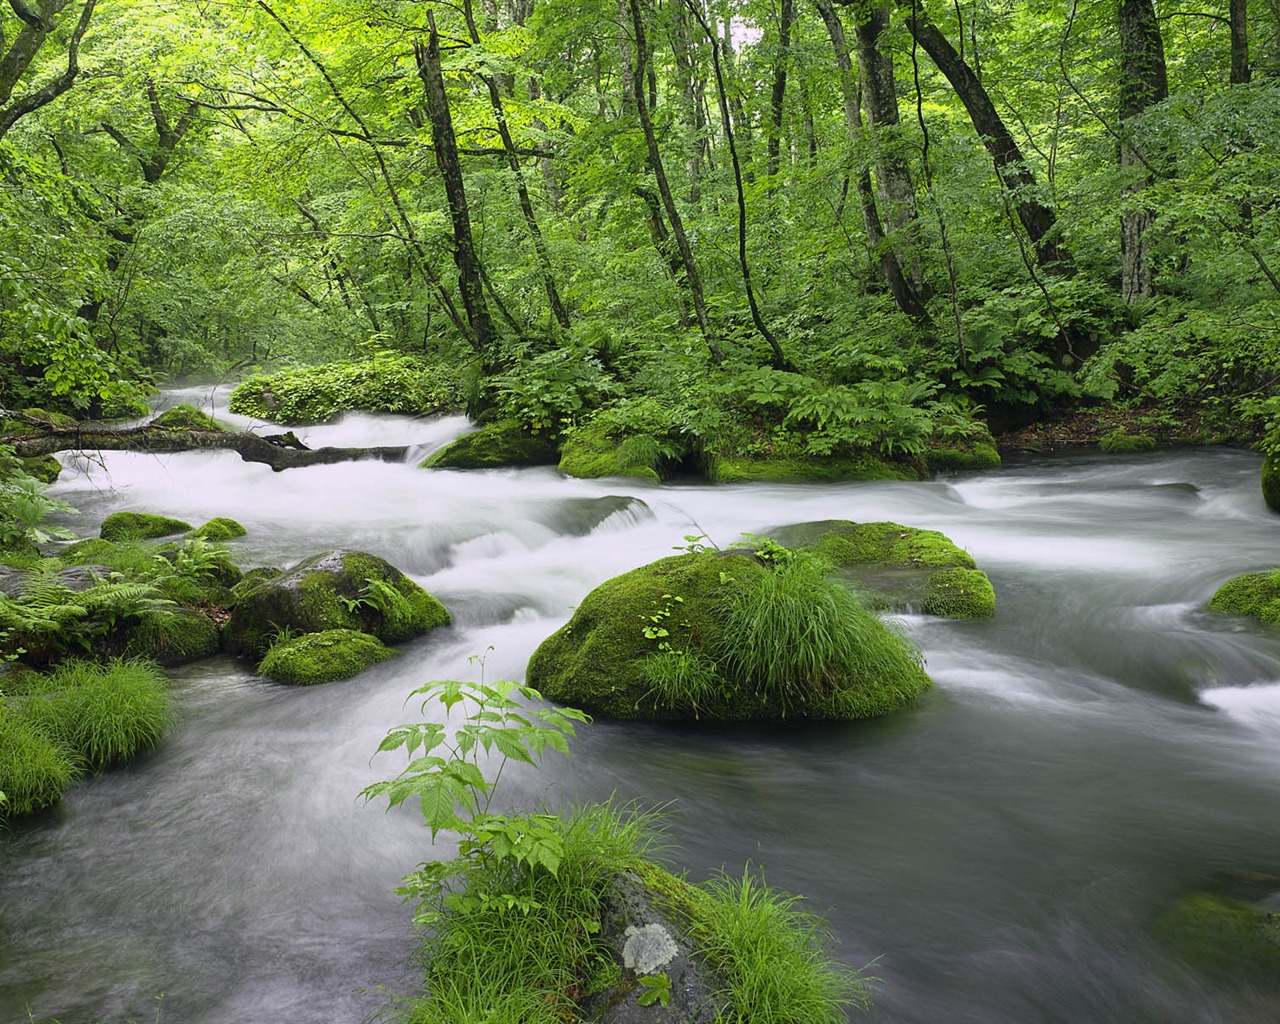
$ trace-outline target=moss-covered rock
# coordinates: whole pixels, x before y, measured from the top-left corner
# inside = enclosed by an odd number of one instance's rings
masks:
[[[151,421],[151,426],[177,430],[191,430],[222,431],[226,429],[214,417],[190,404],[181,404],[164,411]]]
[[[191,524],[175,518],[155,514],[135,512],[118,512],[105,517],[100,529],[100,537],[105,540],[116,541],[160,538],[190,531],[192,528]]]
[[[584,427],[572,431],[565,439],[560,452],[559,470],[566,475],[584,479],[607,477],[628,477],[658,482],[663,478],[660,471],[667,458],[662,441],[650,435],[636,433],[620,438],[611,436],[604,424],[594,421]]]
[[[246,536],[248,532],[244,526],[235,520],[227,517],[215,517],[192,531],[188,536],[214,542],[218,542]]]
[[[230,588],[234,598],[238,600],[246,594],[258,588],[262,583],[282,575],[282,569],[275,567],[255,567],[244,572],[240,580]]]
[[[146,658],[166,667],[179,665],[217,654],[220,648],[219,634],[216,626],[209,617],[195,610],[182,608],[154,608],[143,611],[136,624],[129,629],[125,649],[126,656]]]
[[[262,658],[273,638],[286,629],[298,634],[343,629],[369,633],[388,643],[400,642],[450,622],[449,615],[439,602],[405,575],[378,556],[362,552],[340,550],[310,558],[240,594],[223,633],[224,645],[229,652]]]
[[[994,469],[1002,466],[1002,460],[995,445],[989,442],[951,444],[928,448],[924,453],[923,457],[930,472],[939,472]]]
[[[747,552],[702,552],[666,558],[607,581],[584,598],[568,623],[538,646],[528,666],[528,681],[548,698],[617,718],[767,720],[793,716],[836,719],[867,717],[892,711],[915,698],[930,683],[913,648],[807,560],[769,565]]]
[[[1266,572],[1247,574],[1230,579],[1218,589],[1208,604],[1208,610],[1224,614],[1250,617],[1269,625],[1280,625],[1280,569]]]
[[[420,468],[479,469],[544,465],[555,465],[560,458],[557,443],[545,435],[528,435],[515,421],[501,421],[483,427],[475,432],[464,435],[432,454],[420,464]]]
[[[721,483],[760,482],[823,482],[857,480],[919,480],[923,476],[919,467],[891,461],[867,453],[856,457],[818,456],[799,456],[784,458],[759,458],[719,456],[708,460],[707,475],[712,481]]]
[[[348,629],[332,629],[277,641],[271,645],[258,667],[261,674],[275,681],[297,685],[306,685],[347,679],[382,661],[397,654],[372,635]]]
[[[1156,922],[1156,935],[1169,950],[1183,962],[1218,982],[1261,985],[1274,989],[1280,988],[1280,914],[1270,913],[1243,902],[1206,893],[1198,893],[1183,898]]]
[[[866,593],[871,606],[897,610],[916,609],[924,613],[955,618],[984,618],[995,614],[995,592],[987,576],[976,568],[973,558],[940,532],[909,527],[891,522],[856,523],[839,519],[791,525],[771,532],[784,545],[814,552],[834,567],[838,577]]]
[[[44,455],[21,459],[22,470],[27,474],[45,484],[53,484],[58,478],[62,469],[62,464],[54,455]]]
[[[1149,450],[1154,448],[1156,444],[1154,437],[1146,433],[1130,434],[1125,432],[1121,429],[1117,429],[1104,434],[1099,440],[1099,448],[1103,451],[1109,453],[1123,453]]]
[[[1265,456],[1262,467],[1260,480],[1263,497],[1268,507],[1273,511],[1280,513],[1280,456],[1273,453]]]

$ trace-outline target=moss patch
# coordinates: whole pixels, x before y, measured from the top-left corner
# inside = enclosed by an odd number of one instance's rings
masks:
[[[216,542],[242,537],[248,535],[245,527],[233,519],[225,517],[215,517],[194,530],[188,536]]]
[[[541,644],[528,664],[528,681],[549,698],[616,718],[771,720],[791,715],[837,719],[867,717],[892,711],[913,699],[930,683],[913,649],[817,570],[802,578],[765,564],[748,554],[702,552],[663,559],[609,580],[585,597],[568,623]],[[826,648],[813,638],[839,635],[840,642]]]
[[[62,466],[61,462],[53,455],[44,455],[25,458],[20,461],[24,472],[45,484],[52,484],[57,480],[61,472]]]
[[[1271,510],[1280,513],[1280,457],[1275,454],[1268,454],[1265,458],[1262,466],[1260,482],[1264,501]]]
[[[472,433],[464,435],[431,455],[420,464],[420,468],[482,469],[556,464],[560,458],[557,443],[544,435],[532,436],[525,433],[515,421],[502,421],[484,427]]]
[[[1262,573],[1245,574],[1227,581],[1214,595],[1208,604],[1208,610],[1224,614],[1250,617],[1271,625],[1280,625],[1280,569]]]
[[[562,447],[558,469],[565,475],[586,479],[615,476],[636,478],[657,482],[661,479],[660,468],[665,460],[663,447],[659,440],[649,435],[636,433],[620,438],[611,436],[604,424],[595,421],[572,432],[566,437]]]
[[[150,425],[174,430],[193,430],[222,431],[226,429],[214,417],[189,404],[180,404],[165,411],[152,420]]]
[[[1153,449],[1156,445],[1155,438],[1145,433],[1128,434],[1119,428],[1103,435],[1099,440],[1098,445],[1101,450],[1108,453],[1123,453]]]
[[[708,476],[712,481],[722,483],[755,482],[823,482],[849,480],[920,480],[922,475],[919,468],[885,460],[869,454],[856,457],[799,456],[783,458],[717,457],[709,461]]]
[[[964,445],[943,446],[928,449],[924,454],[925,462],[930,472],[997,469],[1002,465],[1001,456],[993,443],[980,442]]]
[[[1264,911],[1243,902],[1204,893],[1197,893],[1182,899],[1155,924],[1156,935],[1175,956],[1200,972],[1219,982],[1261,984],[1273,989],[1280,988],[1280,915]]]
[[[297,685],[307,685],[347,679],[382,661],[394,656],[396,652],[371,635],[347,629],[333,629],[279,641],[271,645],[258,667],[261,674],[275,681]]]
[[[208,616],[190,609],[157,608],[144,610],[139,617],[137,624],[129,630],[125,651],[128,657],[146,658],[165,666],[175,666],[217,654],[220,647],[218,629]]]
[[[996,600],[993,587],[985,573],[975,569],[961,568],[951,568],[932,573],[929,578],[925,595],[921,604],[922,611],[927,614],[953,618],[982,618],[994,616],[996,608]]]
[[[106,517],[100,528],[100,537],[105,540],[116,541],[159,538],[192,530],[192,525],[178,519],[149,513],[127,512],[117,512]]]
[[[363,552],[337,551],[311,558],[270,579],[260,580],[256,586],[241,592],[224,631],[224,644],[229,651],[260,659],[275,636],[286,629],[300,634],[336,629],[347,629],[371,634],[390,644],[408,639],[450,622],[447,611],[428,593],[385,560]]]

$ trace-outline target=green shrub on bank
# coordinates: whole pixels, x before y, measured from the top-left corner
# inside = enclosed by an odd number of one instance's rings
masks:
[[[76,775],[77,766],[68,750],[29,722],[4,700],[0,698],[0,790],[7,798],[0,805],[0,822],[10,815],[21,815],[35,812],[56,803]]]
[[[463,389],[459,369],[445,364],[427,363],[413,357],[395,353],[381,353],[372,358],[250,375],[230,393],[228,411],[290,425],[325,422],[346,411],[380,412],[425,415],[459,409],[463,404]]]
[[[142,750],[155,746],[172,720],[172,704],[167,680],[152,663],[116,660],[106,665],[73,660],[63,662],[51,673],[30,682],[18,705],[19,716],[36,730],[75,753],[90,770],[99,770],[131,758]]]

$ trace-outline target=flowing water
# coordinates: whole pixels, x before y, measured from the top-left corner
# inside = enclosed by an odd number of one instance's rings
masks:
[[[870,966],[881,1024],[1101,1024],[1280,1021],[1277,994],[1208,984],[1170,960],[1151,939],[1151,923],[1178,898],[1240,872],[1280,873],[1280,634],[1203,613],[1203,604],[1225,578],[1279,562],[1280,521],[1262,506],[1255,454],[1210,450],[1044,459],[928,483],[708,486],[565,480],[549,469],[457,473],[370,462],[275,472],[220,452],[74,459],[55,490],[82,510],[82,533],[121,508],[162,512],[194,522],[229,514],[250,530],[235,546],[241,565],[282,564],[340,545],[380,553],[440,597],[456,625],[403,646],[403,655],[347,682],[298,690],[271,684],[228,657],[175,670],[180,722],[160,748],[124,769],[76,785],[59,810],[0,836],[0,1021],[157,1019],[173,1024],[356,1022],[414,984],[409,911],[390,890],[419,861],[443,854],[412,815],[361,804],[360,788],[399,769],[399,760],[371,754],[388,728],[417,715],[404,696],[430,678],[477,676],[469,655],[487,653],[487,678],[520,678],[530,652],[595,584],[705,534],[720,544],[783,524],[816,519],[890,520],[942,530],[973,554],[995,583],[1000,611],[989,623],[903,618],[937,684],[915,706],[885,720],[824,728],[682,730],[598,721],[581,732],[572,757],[510,779],[513,803],[618,798],[667,807],[671,861],[698,879],[755,866],[829,919],[843,962]],[[356,416],[300,432],[314,445],[417,444],[426,452],[466,429],[465,421]],[[194,390],[169,400],[211,399]]]

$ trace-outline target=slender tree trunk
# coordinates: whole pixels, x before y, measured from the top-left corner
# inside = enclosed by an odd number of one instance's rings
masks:
[[[1151,166],[1136,145],[1130,120],[1168,97],[1168,85],[1162,41],[1152,0],[1120,0],[1117,9],[1120,46],[1120,97],[1121,139],[1119,147],[1119,162],[1122,167]],[[1130,303],[1154,295],[1148,233],[1156,218],[1155,211],[1135,203],[1121,213],[1122,295]],[[1131,198],[1143,190],[1150,181],[1149,174],[1125,189]]]
[[[1229,15],[1231,35],[1231,64],[1230,81],[1232,85],[1249,83],[1251,76],[1248,43],[1247,0],[1229,0]]]
[[[633,92],[636,110],[646,142],[648,161],[656,182],[684,270],[685,279],[698,323],[713,361],[720,362],[724,356],[711,322],[690,245],[667,179],[650,116],[643,72],[648,56],[640,0],[628,0],[632,25],[641,62],[640,72],[633,77]]]
[[[480,356],[486,371],[496,369],[495,335],[486,304],[478,260],[474,246],[464,185],[440,62],[439,38],[432,13],[428,11],[429,33],[427,44],[415,43],[415,54],[420,77],[423,82],[437,165],[444,181],[454,234],[453,256],[459,271],[459,287],[473,346]]]
[[[702,94],[704,83],[699,77],[694,47],[688,30],[685,4],[677,2],[673,15],[671,33],[681,95],[682,113],[689,136],[688,153],[686,164],[690,202],[696,204],[700,198],[703,168],[708,146]]]
[[[694,6],[699,0],[687,0],[690,9],[698,21],[711,46],[713,66],[723,130],[725,134],[734,173],[738,211],[738,253],[740,270],[754,325],[772,349],[774,368],[780,370],[789,368],[789,364],[777,340],[764,322],[759,309],[752,284],[746,246],[747,213],[741,168],[738,160],[731,118],[725,91],[725,84],[720,59],[719,46],[715,36],[700,10]]]
[[[618,24],[618,42],[620,69],[622,81],[622,90],[620,108],[623,115],[634,111],[635,73],[632,58],[632,45],[628,30],[630,16],[628,0],[617,0]]]
[[[1037,261],[1042,267],[1054,264],[1069,265],[1070,256],[1055,238],[1056,215],[1052,208],[1044,204],[1037,196],[1037,182],[1020,150],[978,77],[941,32],[929,19],[920,0],[910,0],[907,24],[913,36],[948,80],[968,112],[972,123],[993,161],[997,175],[1016,203],[1016,212],[1036,251]]]
[[[770,103],[770,122],[767,141],[767,175],[772,176],[777,173],[783,128],[784,106],[790,48],[791,31],[795,18],[795,0],[781,0],[779,20],[779,40],[775,58]]]
[[[753,140],[750,120],[745,115],[738,86],[734,62],[735,58],[732,41],[731,20],[725,19],[721,40],[721,54],[727,84],[731,87],[727,98],[737,135],[739,158],[743,168],[744,179],[748,183],[753,183],[755,179],[752,163]]]
[[[878,262],[881,273],[899,309],[918,325],[931,329],[932,323],[916,286],[905,274],[892,247],[886,244],[869,170],[864,168],[854,179],[865,229],[871,250]],[[830,0],[817,0],[817,7],[823,19],[832,42],[843,101],[845,120],[851,143],[856,145],[864,133],[857,88],[842,23]],[[896,99],[894,109],[896,120]]]

